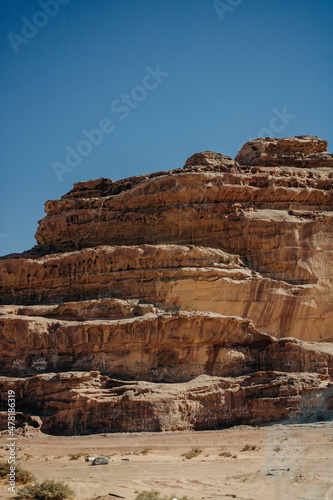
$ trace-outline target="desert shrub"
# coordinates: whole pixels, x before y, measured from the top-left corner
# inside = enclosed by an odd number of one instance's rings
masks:
[[[152,490],[150,491],[143,491],[138,494],[135,500],[171,500],[176,497],[174,495],[168,496],[161,496],[160,492]],[[179,500],[192,500],[192,499],[186,496],[182,496]]]
[[[180,456],[184,456],[187,459],[191,459],[197,457],[203,450],[200,448],[192,448],[190,451],[183,454]]]
[[[225,451],[223,451],[219,453],[219,456],[228,457],[226,458],[231,457],[232,459],[236,459],[237,457],[237,455],[233,455],[229,452]]]
[[[83,456],[85,456],[88,454],[80,452],[78,453],[71,453],[69,454],[70,460],[77,460]]]
[[[10,471],[10,464],[9,466],[8,462],[2,461],[0,463],[0,477],[5,477]]]
[[[232,455],[231,453],[226,451],[223,451],[219,453],[219,456],[227,457],[231,457]]]
[[[143,491],[138,494],[136,498],[136,500],[165,500],[165,497],[161,497],[159,492],[157,491],[152,490],[150,491]]]
[[[152,449],[147,447],[148,448],[145,448],[141,450],[136,450],[136,451],[132,453],[137,456],[142,455],[146,455],[152,451]]]
[[[26,483],[31,482],[35,480],[35,476],[31,473],[28,471],[24,470],[21,466],[16,464],[15,467],[15,473],[16,481],[19,482]],[[10,465],[5,461],[1,461],[0,464],[0,477],[7,478],[7,474],[10,473]]]
[[[245,451],[253,451],[257,449],[257,450],[261,448],[257,448],[257,446],[255,445],[250,445],[246,444],[241,450],[242,452]]]
[[[152,451],[152,449],[147,447],[145,448],[142,450],[141,449],[141,454],[144,455],[146,455]]]
[[[72,498],[74,496],[74,492],[65,484],[61,481],[46,480],[41,483],[35,485],[31,485],[25,486],[19,489],[17,495],[18,499],[33,500],[63,500]]]

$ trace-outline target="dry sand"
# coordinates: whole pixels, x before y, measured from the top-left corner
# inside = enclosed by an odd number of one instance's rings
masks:
[[[187,495],[195,500],[211,499],[274,500],[302,499],[307,500],[333,500],[333,421],[309,424],[275,425],[257,428],[242,426],[224,430],[199,432],[106,434],[87,436],[57,437],[41,434],[30,437],[17,437],[19,463],[26,469],[34,473],[38,480],[51,479],[64,480],[75,491],[77,500],[98,499],[116,499],[110,494],[122,496],[127,500],[134,500],[137,492],[154,489],[177,498]],[[70,454],[81,453],[93,456],[110,455],[109,465],[91,466],[82,456],[76,460],[70,460]],[[6,483],[2,482],[0,486],[0,497],[4,499],[14,499],[15,495],[8,492]],[[7,435],[1,435],[1,459],[6,459],[9,453],[6,449]],[[203,450],[196,458],[188,459],[181,455],[196,447]],[[256,446],[254,450],[241,451],[245,445]],[[224,451],[232,456],[221,456]]]

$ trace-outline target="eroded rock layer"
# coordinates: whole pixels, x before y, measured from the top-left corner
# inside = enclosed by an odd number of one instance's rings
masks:
[[[163,312],[148,304],[138,304],[139,300],[127,302],[109,299],[81,303],[65,303],[60,306],[2,307],[0,344],[2,353],[0,368],[3,373],[16,376],[33,374],[37,372],[60,370],[98,370],[102,373],[124,378],[133,378],[152,381],[163,380],[170,382],[187,381],[196,376],[207,373],[222,376],[234,376],[259,370],[283,369],[288,372],[305,371],[332,375],[333,369],[333,343],[309,343],[290,338],[278,339],[257,330],[249,320],[205,312]]]
[[[115,431],[202,429],[244,423],[256,424],[286,419],[328,418],[332,415],[333,325],[332,289],[333,215],[333,158],[327,151],[327,142],[315,137],[301,136],[287,139],[258,139],[245,144],[235,159],[213,152],[197,153],[187,160],[183,168],[115,181],[104,179],[79,183],[60,200],[48,201],[45,206],[47,216],[40,222],[36,236],[38,245],[30,251],[0,258],[0,376],[1,409],[5,410],[8,387],[16,391],[19,425],[32,425],[50,433],[80,433]],[[0,429],[5,425],[4,417],[0,415]]]
[[[327,141],[316,138],[318,137],[302,136],[284,139],[275,139],[269,138],[252,140],[244,145],[238,154],[235,159],[241,164],[250,165],[272,166],[276,165],[287,166],[305,167],[309,168],[314,167],[333,168],[333,155],[327,153]]]
[[[248,268],[239,257],[217,249],[178,245],[141,245],[137,246],[106,246],[59,254],[53,254],[35,259],[10,259],[0,262],[0,273],[2,285],[1,300],[3,304],[36,304],[84,300],[108,297],[140,299],[168,311],[177,310],[200,310],[252,319],[257,327],[278,337],[291,336],[305,340],[315,340],[326,341],[331,339],[333,315],[329,291],[329,280],[323,279],[314,283],[294,284],[270,279]]]
[[[98,432],[173,431],[186,430],[203,430],[247,423],[255,425],[281,420],[294,422],[312,419],[329,419],[333,409],[333,385],[330,377],[324,375],[303,373],[289,374],[271,371],[230,378],[225,378],[203,375],[183,384],[179,383],[173,384],[131,381],[127,382],[102,376],[97,372],[80,372],[50,373],[27,378],[8,378],[0,377],[0,395],[7,398],[7,389],[15,390],[17,398],[17,410],[24,410],[18,414],[18,420],[21,424],[40,425],[43,431],[54,434],[82,434]],[[5,422],[6,414],[0,414],[0,423]]]
[[[251,268],[269,277],[299,283],[314,282],[319,276],[332,277],[332,270],[327,257],[332,248],[333,209],[333,178],[331,172],[308,169],[257,167],[255,174],[252,167],[246,167],[239,173],[186,172],[172,173],[146,180],[117,195],[81,198],[69,197],[46,204],[47,216],[41,221],[36,236],[39,243],[49,249],[60,251],[103,245],[174,244],[198,245],[216,248],[241,256]]]

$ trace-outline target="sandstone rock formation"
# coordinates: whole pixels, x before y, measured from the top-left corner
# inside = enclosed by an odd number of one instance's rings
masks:
[[[235,160],[242,164],[247,165],[275,166],[276,165],[284,166],[333,168],[333,155],[327,153],[327,141],[316,138],[318,137],[302,136],[283,139],[273,139],[269,138],[253,140],[245,144],[237,155]]]
[[[18,414],[19,421],[29,420],[28,413],[41,416],[42,423],[41,427],[42,431],[53,434],[82,434],[98,432],[113,432],[202,430],[246,423],[254,425],[287,419],[291,421],[300,421],[315,418],[325,419],[333,409],[333,390],[330,377],[316,374],[269,372],[262,372],[230,378],[202,375],[186,383],[167,384],[140,381],[126,382],[104,376],[95,372],[81,372],[49,373],[27,378],[9,378],[5,377],[0,380],[0,395],[6,398],[8,388],[14,390],[19,399],[18,410],[23,409]],[[0,422],[6,423],[4,414]]]
[[[77,183],[62,199],[45,203],[46,217],[40,222],[36,236],[38,245],[30,251],[0,258],[1,293],[0,298],[0,391],[5,411],[6,390],[13,388],[17,395],[18,420],[22,423],[40,422],[43,430],[53,433],[82,433],[102,431],[200,429],[245,423],[257,424],[289,418],[328,417],[332,414],[333,329],[332,285],[333,219],[333,157],[326,152],[327,142],[314,137],[303,136],[285,139],[258,139],[245,144],[235,159],[213,152],[197,153],[187,160],[183,168],[115,181],[104,179]]]

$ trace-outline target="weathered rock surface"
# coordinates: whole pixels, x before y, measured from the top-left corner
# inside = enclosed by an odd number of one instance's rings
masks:
[[[156,305],[166,310],[200,310],[251,318],[257,327],[278,337],[291,336],[305,340],[327,341],[333,338],[331,327],[333,320],[330,268],[330,253],[319,252],[327,259],[326,265],[321,262],[321,270],[328,274],[307,281],[296,284],[271,279],[248,268],[239,257],[216,249],[179,245],[142,245],[138,246],[105,246],[58,254],[53,254],[35,259],[8,259],[0,262],[0,274],[2,285],[1,303],[27,304],[85,300],[107,297],[139,299]],[[297,266],[290,261],[291,270]],[[260,246],[260,234],[257,241]],[[315,263],[312,270],[315,274]],[[315,248],[312,253],[319,251]]]
[[[232,315],[244,317],[250,316],[257,326],[275,335],[282,336],[291,335],[308,340],[313,340],[311,319],[315,321],[322,317],[320,339],[324,340],[331,337],[330,322],[331,318],[328,312],[330,305],[323,293],[323,301],[308,303],[314,285],[298,286],[265,278],[245,267],[239,258],[219,250],[200,247],[190,247],[171,245],[144,246],[99,247],[68,253],[51,255],[37,259],[14,259],[3,261],[0,267],[2,286],[2,302],[28,304],[99,298],[107,296],[124,297],[143,300],[168,310],[206,310],[226,315]],[[76,314],[80,317],[81,304]],[[304,307],[308,312],[304,318]]]
[[[202,429],[242,423],[255,424],[291,418],[329,418],[332,414],[333,326],[333,230],[333,158],[327,151],[327,142],[314,137],[302,136],[285,139],[258,139],[245,144],[235,159],[208,151],[196,154],[187,160],[183,168],[115,181],[104,179],[79,183],[60,200],[48,201],[45,206],[47,215],[40,223],[36,236],[38,245],[30,251],[0,258],[0,376],[1,409],[6,410],[6,391],[12,387],[16,393],[19,424],[37,426],[50,433],[84,433],[105,431]],[[0,429],[6,426],[5,417],[0,415]]]
[[[192,244],[222,249],[245,257],[252,268],[280,279],[295,280],[309,279],[309,272],[303,271],[298,259],[305,266],[304,259],[310,255],[300,255],[300,247],[314,246],[314,239],[320,237],[319,243],[325,251],[331,244],[333,193],[333,172],[325,170],[259,167],[244,167],[240,173],[200,172],[184,171],[169,174],[143,181],[117,195],[79,198],[72,196],[46,203],[47,216],[41,221],[36,236],[38,242],[50,250],[61,251],[101,245],[168,244]],[[259,235],[262,251],[258,253]]]
[[[98,370],[102,373],[118,377],[153,381],[164,380],[168,382],[187,381],[201,374],[212,374],[222,376],[234,376],[259,370],[282,369],[289,372],[306,372],[333,374],[333,343],[308,343],[289,338],[280,340],[257,330],[249,320],[200,311],[194,312],[177,311],[169,312],[159,311],[150,304],[140,305],[137,300],[128,302],[108,299],[83,303],[80,315],[78,309],[81,303],[65,303],[59,306],[34,306],[30,307],[2,306],[0,341],[1,352],[0,369],[2,373],[17,376],[57,370]]]
[[[269,138],[252,140],[245,144],[237,155],[235,160],[244,165],[251,165],[270,166],[279,165],[284,166],[307,167],[307,168],[316,167],[333,168],[333,155],[327,154],[327,141],[316,138],[318,137],[301,136],[283,139],[275,139]]]
[[[246,423],[254,425],[281,420],[302,421],[311,418],[323,420],[330,418],[333,407],[333,385],[330,378],[326,375],[297,373],[293,374],[270,371],[229,378],[225,378],[203,375],[183,384],[179,383],[173,384],[132,381],[126,382],[102,376],[97,372],[74,372],[41,374],[30,378],[10,378],[0,377],[0,393],[4,398],[8,389],[15,390],[18,410],[23,409],[22,422],[25,414],[27,421],[32,415],[39,414],[42,421],[42,431],[54,434],[82,434],[98,432],[202,430]]]

